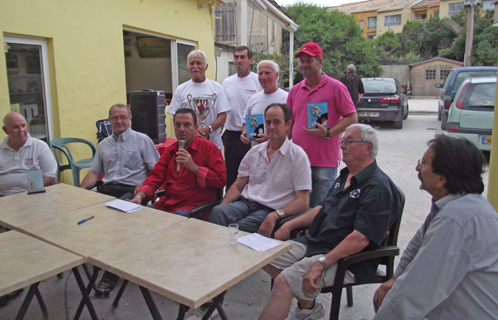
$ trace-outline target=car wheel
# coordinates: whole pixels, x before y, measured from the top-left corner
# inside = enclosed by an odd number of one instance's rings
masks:
[[[409,111],[409,107],[407,103],[406,108],[406,112],[403,117],[403,120],[406,120],[408,117]]]
[[[403,120],[397,120],[399,121],[394,121],[394,128],[397,129],[402,129],[403,125]]]
[[[443,114],[441,117],[441,128],[442,130],[446,130],[447,126],[447,116],[446,118]]]

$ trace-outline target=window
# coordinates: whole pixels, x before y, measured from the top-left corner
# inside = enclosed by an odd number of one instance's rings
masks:
[[[414,20],[416,21],[425,22],[427,18],[427,11],[425,10],[417,10],[419,11],[414,11]]]
[[[440,78],[438,79],[442,80],[446,79],[447,76],[449,72],[449,70],[440,70]]]
[[[224,4],[220,7],[215,7],[214,19],[215,23],[215,29],[216,41],[222,41],[235,42],[235,25],[234,21],[235,17],[235,8],[234,4]]]
[[[228,69],[229,76],[230,76],[236,73],[237,72],[236,67],[234,63],[235,62],[229,62],[229,69],[228,67],[229,71]]]
[[[401,5],[406,3],[408,1],[403,1],[396,3],[396,5]]]
[[[489,11],[494,10],[494,7],[493,0],[483,0],[482,5],[482,12],[486,12]]]
[[[433,14],[434,14],[434,17],[439,17],[439,10],[435,10]]]
[[[367,29],[376,29],[377,19],[377,17],[368,17],[367,25]]]
[[[364,29],[364,21],[362,20],[360,20],[359,23],[360,28],[362,31],[363,33]]]
[[[376,34],[372,35],[367,35],[367,39],[369,40],[372,40],[377,38]]]
[[[436,79],[436,70],[426,70],[426,80],[432,80]]]
[[[449,16],[452,16],[458,14],[463,8],[463,2],[458,2],[460,3],[450,3],[449,6],[449,13],[448,11]]]
[[[385,21],[384,26],[388,27],[390,26],[394,26],[401,25],[401,14],[397,15],[385,16]]]

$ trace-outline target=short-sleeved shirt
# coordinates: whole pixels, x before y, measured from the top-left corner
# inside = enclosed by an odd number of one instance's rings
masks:
[[[214,98],[216,94],[216,100],[213,107],[207,116],[204,121],[204,127],[207,127],[213,123],[221,112],[230,112],[231,108],[226,95],[225,91],[220,84],[207,78],[204,82],[199,83],[189,80],[179,86],[174,93],[171,103],[167,109],[167,113],[174,115],[179,108],[187,108],[192,109],[187,98],[190,93],[194,99],[195,97]],[[209,134],[209,140],[215,143],[220,150],[223,146],[221,138],[221,126]],[[201,119],[198,117],[197,122],[201,128]]]
[[[288,93],[278,87],[277,91],[270,94],[266,94],[262,91],[256,94],[250,98],[248,102],[244,113],[244,117],[247,115],[264,114],[266,107],[273,103],[286,103],[288,95]]]
[[[321,205],[323,206],[313,221],[309,233],[304,240],[307,245],[307,257],[319,254],[326,254],[332,250],[350,234],[356,230],[368,238],[370,242],[366,249],[375,248],[384,245],[387,233],[399,214],[401,206],[400,196],[396,187],[389,177],[374,162],[351,178],[349,187],[344,188],[349,172],[347,168],[343,169]],[[348,268],[355,276],[357,282],[365,281],[374,274],[380,259],[374,259],[352,265]]]
[[[360,77],[356,74],[353,72],[348,72],[340,78],[340,80],[347,88],[351,96],[353,102],[356,106],[358,104],[358,100],[359,94],[363,94],[365,93],[364,89],[363,84]]]
[[[309,134],[304,131],[303,127],[308,127],[308,114],[307,107],[308,103],[326,102],[328,109],[328,128],[334,127],[343,117],[357,111],[346,87],[341,82],[330,77],[323,73],[322,77],[318,85],[311,90],[306,85],[306,79],[292,87],[288,95],[287,103],[292,112],[294,123],[292,131],[292,138],[293,142],[302,147],[308,156],[312,166],[321,167],[338,167],[341,159],[339,144],[340,139],[340,135],[333,136],[327,139]]]
[[[224,80],[222,86],[226,93],[230,104],[231,110],[227,115],[227,119],[225,123],[226,130],[236,131],[240,131],[244,122],[245,124],[244,113],[248,100],[258,92],[263,90],[259,82],[257,73],[251,72],[245,77],[240,77],[236,74],[229,77]]]
[[[302,149],[290,141],[286,138],[279,150],[275,151],[272,156],[271,162],[269,161],[267,150],[268,141],[253,147],[244,157],[239,167],[238,177],[249,177],[248,183],[243,190],[241,195],[246,199],[259,203],[273,209],[279,209],[297,199],[295,191],[304,190],[311,190],[311,170],[308,158]]]
[[[57,169],[57,164],[53,154],[47,143],[41,140],[33,138],[28,134],[27,138],[24,144],[19,150],[15,151],[8,146],[8,136],[6,136],[0,145],[0,196],[4,196],[27,191],[28,185],[26,172],[32,170],[42,170],[43,177],[54,177]]]
[[[159,159],[159,154],[151,139],[146,135],[128,128],[117,137],[113,134],[100,142],[92,164],[91,171],[104,175],[102,181],[105,183],[118,183],[131,186],[135,186],[144,181],[147,176]]]

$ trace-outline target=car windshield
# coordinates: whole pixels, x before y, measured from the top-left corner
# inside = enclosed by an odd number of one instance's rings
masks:
[[[482,108],[487,109],[494,108],[495,101],[496,87],[496,83],[482,83],[480,84],[474,84],[470,86],[468,91],[463,102],[463,108],[471,109],[478,108],[476,109]]]
[[[456,78],[455,81],[453,88],[454,91],[457,90],[463,81],[470,78],[485,77],[496,77],[498,71],[494,70],[490,70],[488,71],[464,71],[459,73]]]
[[[365,92],[368,93],[393,93],[396,91],[395,88],[395,84],[393,81],[383,80],[362,80]]]

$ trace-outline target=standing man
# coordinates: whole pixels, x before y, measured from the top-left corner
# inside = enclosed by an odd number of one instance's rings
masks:
[[[364,89],[363,84],[360,77],[355,73],[356,68],[354,64],[347,65],[347,73],[340,78],[340,80],[347,88],[350,94],[352,100],[356,107],[357,103],[358,104],[360,99],[364,93]]]
[[[57,165],[53,154],[48,145],[44,141],[37,139],[31,137],[27,131],[27,124],[25,119],[20,113],[12,112],[6,115],[3,120],[3,130],[7,135],[0,145],[0,197],[27,191],[28,187],[26,172],[32,170],[42,170],[44,186],[49,186],[55,184],[55,174],[57,169]]]
[[[321,69],[323,62],[323,55],[320,46],[313,42],[305,43],[295,57],[299,59],[299,67],[305,79],[291,88],[287,102],[292,111],[293,123],[290,134],[294,142],[304,149],[310,160],[311,165],[313,190],[310,196],[310,204],[312,208],[320,204],[327,194],[337,176],[337,168],[341,160],[339,144],[340,136],[349,125],[357,122],[356,110],[347,89],[341,82],[326,75]],[[328,116],[327,127],[315,122],[316,129],[308,129],[308,104],[313,104],[323,102],[327,103]]]
[[[265,123],[269,140],[254,147],[248,152],[240,164],[238,178],[226,194],[220,205],[213,209],[209,217],[209,221],[220,225],[227,226],[231,223],[237,223],[242,231],[254,233],[258,232],[269,238],[278,219],[305,211],[308,207],[311,187],[311,177],[309,161],[303,149],[288,140],[287,135],[291,120],[291,114],[289,108],[284,104],[272,104],[265,109]]]
[[[139,204],[144,198],[148,200],[155,199],[155,193],[159,187],[164,186],[165,194],[159,201],[153,202],[156,209],[174,213],[188,217],[191,210],[200,205],[216,200],[216,192],[225,186],[226,180],[226,170],[221,152],[214,143],[198,137],[195,133],[198,128],[196,115],[192,109],[180,108],[174,116],[174,125],[175,135],[178,141],[183,140],[185,144],[183,149],[178,149],[178,143],[174,143],[166,148],[157,164],[144,182],[139,188],[132,202]],[[199,216],[206,221],[208,213],[204,213]]]
[[[212,98],[208,100],[208,106],[211,110],[205,119],[203,128],[197,128],[195,133],[198,137],[209,140],[215,143],[220,150],[223,146],[221,138],[221,129],[225,122],[227,117],[227,113],[231,110],[226,94],[221,85],[214,81],[207,79],[205,75],[208,66],[206,54],[200,50],[192,50],[187,57],[189,71],[191,74],[192,79],[185,82],[177,88],[173,96],[171,103],[168,107],[167,112],[172,115],[175,115],[176,111],[181,108],[192,108],[189,104],[187,96],[190,95],[194,98]],[[213,103],[215,96],[217,100]],[[202,120],[199,118],[197,122]]]
[[[263,91],[256,94],[250,98],[244,113],[244,119],[246,115],[263,114],[267,106],[273,103],[286,103],[288,93],[277,86],[277,82],[279,74],[279,68],[278,64],[271,60],[263,60],[258,63],[257,69],[258,71],[258,78],[259,82],[263,88]],[[246,137],[246,124],[244,123],[242,130],[242,134],[239,139],[245,144],[251,143],[251,140]],[[264,142],[268,140],[267,134],[258,134],[258,138],[254,140],[254,144]]]
[[[428,142],[429,147],[416,166],[422,189],[426,190],[433,198],[431,210],[424,223],[409,243],[392,278],[377,289],[374,300],[380,306],[375,319],[448,319],[498,319],[498,214],[485,197],[481,195],[484,189],[481,175],[485,168],[485,160],[480,150],[466,139],[455,139],[439,133],[434,139]]]
[[[92,189],[97,184],[98,176],[104,173],[103,184],[96,187],[98,192],[122,199],[132,199],[137,185],[143,182],[158,160],[159,154],[150,138],[145,134],[132,130],[130,126],[132,117],[130,108],[123,104],[115,104],[109,110],[109,118],[112,128],[112,134],[100,142],[90,171],[85,177],[80,187],[86,189]]]
[[[318,206],[298,217],[283,224],[274,235],[276,239],[287,240],[292,229],[303,227],[310,227],[307,236],[291,240],[292,249],[263,268],[275,281],[270,297],[259,318],[261,320],[297,320],[320,319],[325,313],[323,305],[316,299],[321,289],[334,283],[338,260],[366,249],[374,249],[385,245],[386,235],[399,214],[401,209],[400,194],[391,179],[377,166],[376,159],[378,148],[378,135],[374,129],[364,124],[355,124],[348,127],[341,142],[343,160],[347,167],[343,169],[324,201]],[[380,259],[372,259],[351,265],[345,273],[345,283],[366,281],[376,273]],[[298,305],[291,315],[287,318],[294,296],[298,301]]]
[[[222,86],[225,91],[232,110],[227,115],[227,119],[225,125],[226,128],[222,137],[225,150],[225,160],[227,172],[227,191],[236,179],[239,165],[243,158],[250,148],[250,145],[245,144],[240,140],[241,130],[245,122],[244,111],[248,101],[254,94],[262,90],[258,80],[258,76],[249,69],[253,61],[253,51],[246,46],[239,46],[234,51],[234,60],[237,71],[237,73],[229,77],[224,80]]]

